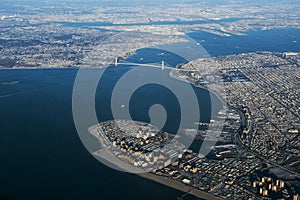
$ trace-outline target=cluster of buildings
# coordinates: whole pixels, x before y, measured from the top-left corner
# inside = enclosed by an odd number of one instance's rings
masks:
[[[102,146],[110,151],[117,158],[135,167],[141,168],[145,171],[151,171],[154,169],[168,166],[171,162],[185,146],[173,139],[175,137],[159,130],[152,125],[141,122],[125,120],[117,120],[113,121],[109,121],[103,122],[90,128],[90,132],[100,140]]]
[[[213,76],[218,77],[222,77],[223,81],[220,84],[220,79],[216,78],[212,81],[205,79],[205,74],[201,69],[205,69],[204,65],[208,63],[204,59],[192,62],[181,67],[186,70],[172,72],[171,75],[180,78],[187,79],[195,85],[207,87],[208,84],[214,85],[223,85],[223,90],[220,94],[230,108],[234,108],[239,113],[241,126],[237,132],[232,132],[232,141],[241,148],[252,154],[247,158],[258,158],[262,161],[268,164],[266,168],[279,168],[287,172],[292,176],[299,176],[299,163],[300,141],[299,130],[300,132],[299,111],[300,106],[299,89],[299,78],[300,72],[298,62],[300,57],[298,53],[294,52],[282,53],[274,53],[262,52],[258,53],[250,53],[217,57],[213,58],[215,71],[220,71]],[[243,189],[253,194],[258,198],[272,199],[273,198],[298,198],[299,189],[296,182],[291,181],[283,182],[284,178],[290,179],[288,174],[280,180],[268,179],[270,183],[266,185],[265,176],[260,182],[252,180],[246,177],[240,177],[238,184],[245,184]],[[188,69],[192,69],[194,74],[188,73]],[[199,68],[198,73],[193,70]],[[200,84],[199,82],[200,77],[202,79]],[[284,186],[289,184],[289,188]],[[205,85],[202,81],[206,81]],[[254,185],[256,189],[252,189]]]
[[[1,27],[0,36],[0,67],[11,68],[55,68],[74,67],[78,67],[82,64],[82,60],[91,49],[95,45],[104,38],[105,35],[99,31],[95,30],[78,29],[69,27],[63,27],[63,25],[50,23],[48,24],[32,24],[27,21],[27,19],[21,19],[17,21],[13,19],[8,20],[8,25]]]
[[[233,4],[236,9],[232,9],[232,4],[211,6],[204,3],[153,5],[149,5],[150,9],[146,9],[142,6],[104,6],[100,4],[84,4],[71,3],[66,7],[58,2],[54,7],[41,3],[38,10],[35,5],[18,3],[13,3],[5,9],[0,11],[0,67],[11,68],[52,68],[75,67],[106,67],[114,62],[117,56],[124,56],[123,53],[133,52],[140,48],[186,41],[179,36],[189,32],[200,30],[223,36],[241,35],[250,30],[259,29],[266,29],[290,27],[299,28],[298,15],[291,15],[298,5],[284,4],[274,4],[255,6],[246,6],[242,4]],[[140,35],[129,35],[119,36],[122,31],[144,33]],[[287,52],[286,57],[294,56],[293,53]],[[113,35],[118,35],[118,38],[107,39]]]
[[[205,157],[186,148],[177,141],[172,143],[174,136],[161,132],[151,125],[141,122],[122,120],[107,121],[91,127],[90,132],[99,139],[101,145],[112,153],[119,159],[135,167],[139,167],[161,177],[175,180],[196,190],[202,191],[225,199],[261,199],[259,194],[251,189],[253,183],[249,181],[252,174],[262,168],[262,163],[250,153],[233,144],[215,146],[209,155]],[[166,147],[168,144],[170,144],[170,148]]]
[[[263,52],[265,53],[253,53],[234,55],[214,58],[219,73],[213,75],[219,77],[208,80],[205,74],[193,71],[193,75],[189,70],[173,70],[171,75],[179,79],[183,77],[196,85],[198,79],[203,79],[206,83],[198,83],[202,88],[208,85],[220,85],[219,81],[223,79],[223,92],[219,95],[226,100],[228,108],[220,111],[217,120],[212,120],[210,124],[200,123],[197,130],[185,129],[186,135],[202,140],[217,140],[226,144],[216,146],[210,150],[209,154],[204,156],[182,146],[178,140],[172,144],[172,148],[164,148],[173,138],[169,134],[160,132],[154,128],[141,123],[133,124],[127,121],[120,121],[118,126],[112,122],[105,122],[98,126],[97,133],[100,138],[106,138],[107,144],[112,143],[117,150],[111,149],[118,158],[124,160],[134,166],[147,168],[156,175],[177,181],[196,190],[202,191],[224,199],[298,199],[300,190],[297,180],[290,178],[294,176],[299,178],[299,133],[300,129],[299,122],[299,110],[300,104],[298,96],[299,67],[295,61],[299,59],[298,54],[284,54]],[[273,168],[278,168],[289,173],[278,178],[274,174],[265,172]],[[198,66],[196,62],[205,63],[202,59],[181,67],[185,69],[194,69]],[[214,128],[220,130],[221,124],[223,126],[221,135],[214,136],[213,132]],[[213,130],[208,129],[209,124]],[[119,127],[129,127],[124,129]]]
[[[177,160],[170,165],[164,168],[155,171],[155,174],[162,176],[168,177],[183,183],[189,185],[195,189],[207,192],[219,197],[226,199],[256,199],[257,195],[251,191],[247,191],[245,188],[249,186],[247,182],[236,184],[240,178],[246,176],[250,174],[254,171],[260,168],[261,162],[257,159],[245,159],[245,157],[240,159],[235,158],[233,159],[224,159],[220,160],[210,159],[204,157],[200,157],[194,153],[190,150],[186,150],[183,154],[179,154]],[[231,147],[226,147],[229,149]]]
[[[285,187],[285,182],[281,180],[275,180],[270,177],[262,177],[260,181],[254,181],[252,186],[254,190],[257,190],[257,194],[258,193],[262,196],[266,197],[270,195],[270,193],[277,193],[278,190],[283,190]],[[286,195],[288,195],[288,193],[286,192],[284,193],[283,193],[285,198],[291,197]]]
[[[36,22],[18,15],[1,21],[0,28],[0,68],[57,68],[80,67],[99,68],[108,66],[114,63],[116,57],[124,58],[134,54],[136,50],[145,47],[187,41],[180,36],[172,35],[155,35],[151,33],[131,32],[120,33],[118,34],[113,30],[105,30],[97,28],[89,28],[83,24],[81,28],[61,22]]]
[[[211,119],[209,123],[196,123],[197,126],[198,124],[198,129],[185,129],[183,130],[185,135],[186,135],[194,140],[203,140],[216,141],[226,143],[230,143],[232,139],[232,133],[233,133],[239,130],[240,126],[240,116],[238,112],[233,108],[225,108],[221,110],[220,110],[216,116]]]
[[[247,141],[249,147],[256,153],[277,164],[282,164],[287,168],[293,171],[299,172],[299,168],[297,164],[289,161],[299,158],[300,146],[299,134],[300,126],[300,116],[299,112],[300,102],[298,93],[299,91],[299,82],[298,78],[300,73],[299,66],[290,60],[281,55],[269,53],[253,54],[248,58],[247,54],[239,61],[235,60],[234,62],[239,70],[251,80],[247,82],[235,82],[225,83],[225,88],[228,92],[227,100],[229,104],[246,106],[248,110],[244,112],[248,123],[242,135],[242,141]],[[227,62],[231,61],[229,57]]]
[[[166,177],[187,185],[197,190],[209,193],[216,196],[229,199],[232,198],[251,198],[255,199],[255,193],[247,191],[242,188],[251,186],[251,184],[246,182],[236,185],[240,178],[244,177],[261,168],[261,162],[253,157],[249,157],[249,153],[244,151],[235,145],[221,145],[214,148],[209,156],[205,157],[196,153],[180,144],[179,140],[174,139],[174,136],[161,132],[151,125],[141,122],[121,120],[103,122],[90,128],[90,132],[98,138],[103,148],[108,149],[117,158],[135,167],[139,167],[161,177]],[[236,152],[229,156],[219,157],[215,155],[227,154],[231,151]]]
[[[298,53],[288,54],[290,58],[286,58],[286,54],[263,52],[265,53],[251,53],[234,55],[218,57],[214,58],[215,62],[215,68],[220,68],[221,76],[226,80],[222,83],[225,92],[221,94],[223,98],[230,107],[235,107],[240,113],[243,127],[238,137],[239,141],[264,158],[277,164],[284,164],[286,168],[299,172],[298,164],[294,160],[299,157],[300,147],[299,133],[300,129],[299,114],[300,102],[298,93],[299,87],[299,65],[294,61],[300,58]],[[192,66],[194,70],[198,65],[199,67],[199,73],[203,76],[201,73],[201,66],[202,60],[199,65],[197,60],[196,63],[185,65],[188,67]],[[188,72],[178,71],[185,76],[189,76]],[[195,76],[189,79],[192,82],[196,82]]]

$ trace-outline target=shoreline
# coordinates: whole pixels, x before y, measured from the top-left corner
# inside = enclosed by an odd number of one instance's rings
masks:
[[[134,175],[136,175],[151,181],[162,184],[169,187],[188,194],[199,198],[211,200],[214,199],[222,199],[222,198],[214,196],[213,194],[197,189],[189,185],[187,185],[177,180],[176,180],[162,176],[157,175],[153,173],[134,173]],[[104,70],[110,67],[114,67],[112,65],[101,68],[93,67],[72,67],[50,68],[0,68],[0,70],[53,70],[68,69],[72,70],[77,69],[79,70],[83,68],[84,69],[96,69],[94,70],[104,69]],[[175,69],[176,68],[170,70],[169,76],[178,80],[187,82],[195,86],[195,87],[202,88],[209,91],[210,92],[214,93],[218,98],[222,100],[221,102],[223,102],[223,98],[219,98],[220,96],[215,94],[215,92],[206,88],[201,86],[197,86],[193,83],[189,81],[180,79],[176,76],[172,76],[171,74]],[[95,152],[93,155],[97,157],[101,157],[109,163],[113,164],[115,163],[111,163],[109,158],[113,155],[99,155],[100,152]],[[117,167],[121,167],[118,164]],[[125,171],[129,170],[127,169],[125,168]],[[146,122],[141,122],[144,123]]]
[[[158,175],[152,172],[148,172],[143,170],[144,169],[137,168],[117,158],[114,154],[110,152],[109,147],[104,143],[101,140],[93,128],[93,126],[91,126],[88,130],[93,136],[99,139],[102,147],[91,154],[97,157],[95,158],[104,164],[108,166],[113,168],[113,169],[132,174],[139,176],[148,180],[156,182],[177,190],[182,192],[185,193],[181,195],[185,195],[188,194],[198,198],[210,200],[216,199],[219,200],[223,199],[212,194],[195,188],[193,186],[184,184],[180,180],[176,180],[168,177]],[[139,122],[144,124],[146,122]]]
[[[177,180],[172,179],[167,177],[157,175],[153,173],[149,172],[145,172],[132,166],[129,166],[129,164],[123,162],[114,157],[115,156],[108,151],[109,150],[104,149],[100,149],[93,153],[92,155],[96,156],[96,159],[104,159],[101,161],[105,161],[104,165],[111,165],[115,167],[115,170],[120,170],[120,171],[125,173],[129,173],[154,182],[165,185],[166,186],[196,197],[199,198],[210,200],[221,200],[224,198],[221,198],[207,192],[196,189],[193,187],[189,185],[187,185]],[[136,169],[135,173],[131,173],[129,172]],[[117,164],[112,162],[112,160],[118,163],[118,166]]]
[[[202,191],[194,188],[194,187],[187,185],[176,180],[166,177],[161,176],[151,173],[143,173],[139,174],[134,174],[136,175],[146,179],[149,180],[159,183],[172,188],[188,194],[196,197],[208,200],[221,200],[224,198],[217,197],[207,192]]]
[[[206,90],[215,95],[222,104],[223,109],[226,109],[227,108],[227,104],[225,102],[224,98],[220,95],[214,90],[207,87],[206,87],[199,85],[198,86],[196,85],[192,82],[186,79],[181,79],[177,76],[172,73],[177,70],[171,70],[169,74],[170,77],[180,81],[182,81],[190,84],[197,88],[200,88]]]
[[[80,67],[43,67],[39,68],[35,67],[28,67],[12,68],[6,68],[0,67],[0,71],[3,70],[44,70],[48,69],[48,70],[63,69],[61,70],[66,69],[80,69]],[[98,68],[101,69],[103,68]]]
[[[39,68],[35,67],[30,68],[32,67],[16,68],[1,68],[0,66],[0,71],[3,70],[57,70],[55,69],[60,70],[68,70],[68,69],[70,70],[79,69],[77,70],[82,69],[105,69],[111,67],[113,67],[113,65],[109,66],[103,67],[43,67]]]

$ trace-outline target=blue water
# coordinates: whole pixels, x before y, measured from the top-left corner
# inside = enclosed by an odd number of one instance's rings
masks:
[[[182,193],[180,192],[138,177],[113,170],[103,165],[91,156],[84,147],[78,136],[73,122],[72,111],[72,88],[78,69],[42,69],[40,70],[1,70],[0,75],[0,82],[8,82],[12,80],[18,80],[18,84],[6,85],[0,85],[1,132],[0,137],[1,154],[0,183],[0,198],[19,199],[87,199],[118,199],[124,198],[139,199],[141,194],[147,194],[146,199],[174,199]],[[132,118],[136,120],[150,121],[148,114],[149,107],[154,104],[160,104],[164,106],[169,116],[164,130],[176,133],[180,119],[179,105],[174,94],[162,86],[152,84],[141,87],[131,98],[131,108]],[[113,119],[110,108],[111,93],[119,78],[133,67],[106,68],[103,76],[100,80],[96,96],[96,110],[100,121]],[[201,113],[201,119],[208,121],[210,113],[210,100],[208,91],[198,88],[194,88],[199,98]],[[135,62],[141,56],[145,57],[145,62],[152,57],[153,61],[162,59],[157,55],[161,51],[146,49],[137,52],[129,61]],[[167,70],[163,72],[159,69],[153,68],[144,68],[140,78],[144,75],[154,76],[158,73],[165,73],[165,77],[171,80],[175,85],[186,84],[169,76]],[[166,61],[177,63],[186,61],[165,52]],[[94,69],[96,71],[105,69]]]
[[[72,90],[77,71],[76,69],[43,69],[39,70],[0,70],[0,82],[10,82],[18,79],[19,83],[11,85],[0,85],[0,160],[0,199],[113,199],[175,199],[182,194],[181,192],[139,177],[134,175],[118,172],[103,165],[87,152],[77,135],[72,116]],[[245,36],[221,37],[206,33],[191,33],[191,36],[198,40],[206,40],[201,44],[213,55],[221,55],[242,52],[267,50],[268,51],[299,51],[299,30],[286,30],[280,30],[252,32]],[[156,85],[148,85],[139,89],[135,94],[132,101],[133,118],[148,121],[147,108],[154,103],[160,103],[166,106],[167,111],[172,113],[169,121],[164,129],[172,131],[176,130],[178,118],[178,103],[172,94],[164,88]],[[103,77],[100,81],[96,98],[96,107],[100,121],[112,118],[109,108],[110,94],[116,82],[131,67],[123,68],[107,68]],[[207,91],[195,88],[200,102],[201,120],[208,120],[210,101]],[[155,51],[149,49],[140,51],[132,57],[133,61],[143,57],[145,62],[160,59]],[[171,54],[165,53],[170,62],[183,62],[182,58],[176,58]],[[145,73],[153,76],[160,69],[150,68],[145,68]],[[183,84],[179,81],[174,79],[174,84]],[[237,45],[241,48],[231,48]],[[193,196],[187,199],[195,199]],[[262,42],[253,41],[254,39]]]
[[[77,69],[55,70],[1,70],[0,75],[0,80],[19,80],[19,84],[11,85],[1,85],[1,95],[8,94],[16,94],[13,96],[0,98],[1,117],[0,152],[1,157],[0,172],[0,199],[100,199],[140,199],[141,195],[147,194],[147,199],[175,199],[181,192],[160,185],[133,175],[119,172],[102,165],[87,152],[77,135],[72,116],[72,89]],[[111,75],[117,77],[120,72],[108,70],[107,77]],[[103,80],[108,84],[103,87],[110,87],[111,79]],[[108,107],[101,103],[100,109]],[[102,114],[107,112],[102,110]]]
[[[202,31],[194,32],[187,34],[192,38],[199,42],[206,50],[211,56],[226,55],[242,53],[251,52],[261,51],[280,52],[292,51],[296,52],[300,52],[300,29],[294,29],[288,28],[286,29],[257,30],[247,32],[245,36],[238,36],[234,35],[227,37],[220,36]]]

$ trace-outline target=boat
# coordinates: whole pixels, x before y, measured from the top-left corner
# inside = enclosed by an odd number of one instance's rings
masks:
[[[7,82],[2,82],[1,85],[11,85],[19,83],[19,81],[11,81]]]

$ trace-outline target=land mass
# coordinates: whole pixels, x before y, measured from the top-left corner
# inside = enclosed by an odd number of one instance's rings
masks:
[[[178,79],[188,81],[197,86],[217,90],[221,80],[225,91],[219,94],[221,98],[226,99],[228,108],[219,112],[218,118],[226,119],[221,136],[216,136],[206,128],[210,125],[218,127],[218,121],[208,124],[199,122],[197,130],[183,130],[184,134],[193,138],[227,141],[227,145],[214,146],[210,153],[204,157],[180,145],[180,139],[176,139],[172,149],[166,150],[162,147],[175,139],[170,134],[161,132],[154,128],[142,122],[126,121],[109,121],[101,123],[90,128],[90,132],[96,137],[107,152],[104,157],[103,150],[97,151],[95,155],[128,171],[136,167],[138,173],[142,176],[178,189],[188,194],[203,198],[239,199],[243,198],[262,199],[297,198],[299,191],[298,182],[300,178],[299,161],[300,140],[299,135],[300,126],[299,121],[299,109],[300,101],[296,94],[299,89],[299,53],[280,53],[260,52],[225,56],[213,57],[215,70],[204,71],[206,65],[212,66],[211,58],[195,60],[179,67],[181,70],[175,69],[170,72],[171,76]],[[122,124],[116,127],[116,123]],[[121,127],[127,127],[124,131]]]

